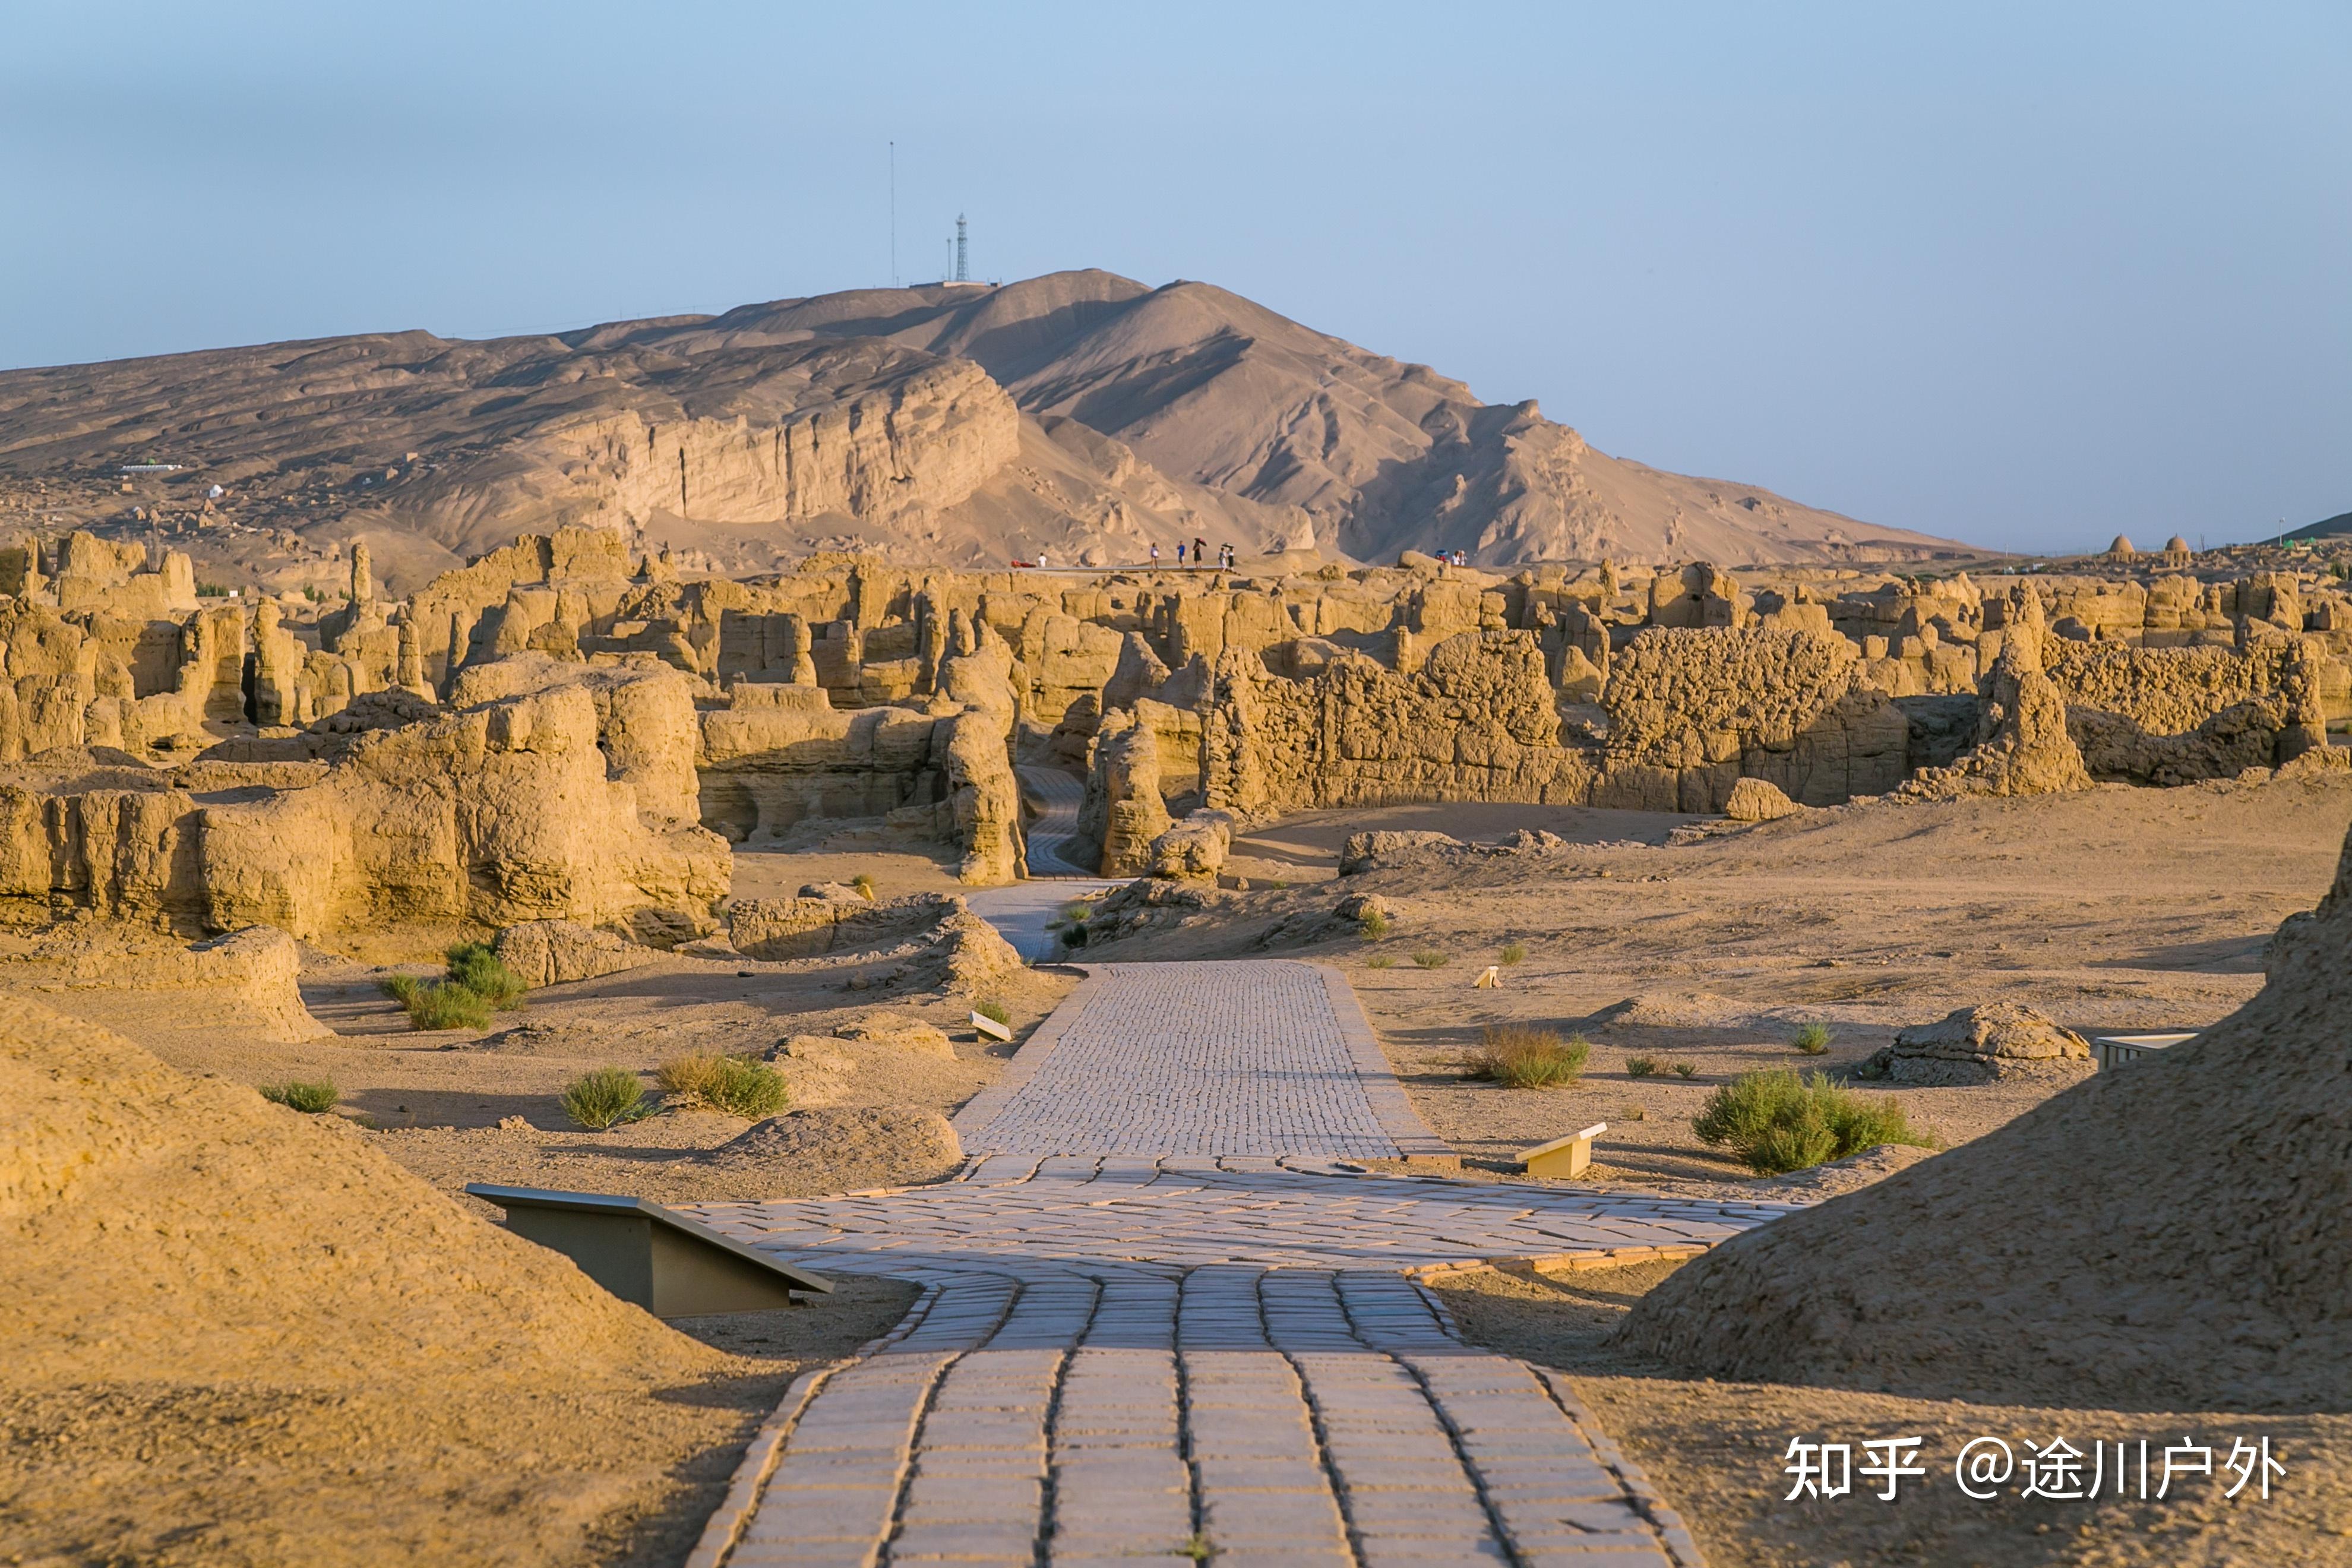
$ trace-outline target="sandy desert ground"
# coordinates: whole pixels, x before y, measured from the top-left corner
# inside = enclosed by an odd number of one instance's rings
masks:
[[[1861,803],[1731,831],[1662,816],[1548,808],[1441,806],[1313,815],[1252,830],[1228,870],[1246,881],[1174,929],[1110,942],[1078,956],[1121,959],[1307,956],[1343,966],[1424,1118],[1463,1153],[1466,1175],[1501,1176],[1517,1148],[1603,1120],[1594,1178],[1609,1185],[1711,1194],[1758,1192],[1757,1179],[1692,1135],[1688,1121],[1712,1086],[1753,1065],[1849,1065],[1906,1026],[1995,997],[2029,1002],[2080,1031],[2210,1025],[2254,994],[2270,931],[2324,891],[2352,816],[2352,779],[2306,781],[1938,804]],[[305,972],[305,997],[338,1037],[308,1045],[261,1044],[229,1020],[180,1016],[118,993],[61,992],[50,1003],[125,1033],[187,1072],[246,1083],[331,1076],[354,1137],[446,1192],[478,1180],[641,1193],[665,1201],[790,1195],[937,1179],[953,1158],[914,1135],[996,1077],[1010,1051],[973,1040],[956,1003],[854,989],[856,958],[765,964],[692,948],[603,980],[545,988],[486,1030],[415,1034],[378,990],[383,970],[318,952]],[[1460,1275],[1443,1288],[1470,1336],[1575,1373],[1602,1419],[1684,1510],[1718,1565],[1879,1562],[2121,1563],[2343,1561],[2352,1520],[2341,1415],[2316,1411],[2261,1418],[2295,1465],[2296,1487],[2263,1510],[1969,1511],[1946,1492],[1920,1506],[1782,1507],[1778,1450],[1795,1431],[2042,1427],[2056,1413],[1670,1379],[1603,1344],[1604,1328],[1664,1269],[1602,1276]],[[843,1352],[888,1324],[908,1295],[874,1288],[793,1312],[677,1325],[721,1352],[667,1398],[692,1414],[656,1429],[614,1421],[602,1396],[531,1411],[532,1441],[664,1479],[595,1500],[597,1562],[676,1563],[753,1424],[797,1365]],[[444,1388],[422,1373],[388,1404],[365,1391],[264,1411],[79,1405],[60,1390],[13,1400],[16,1463],[71,1443],[103,1478],[163,1464],[196,1516],[226,1467],[359,1440],[357,1422],[391,1443]],[[643,1071],[687,1049],[765,1050],[829,1036],[828,1049],[782,1058],[806,1134],[756,1152],[726,1149],[750,1124],[704,1109],[670,1111],[603,1133],[570,1128],[555,1098],[569,1078],[608,1062]],[[950,887],[948,867],[848,824],[799,853],[739,852],[736,890],[751,896],[864,873],[886,894]],[[1594,1048],[1582,1079],[1559,1090],[1507,1090],[1462,1079],[1458,1063],[1486,1026],[1517,1021],[1585,1035]],[[1370,827],[1434,827],[1478,841],[1536,827],[1568,841],[1553,849],[1334,875],[1345,837]],[[2065,1087],[2063,1077],[1969,1089],[1894,1089],[1916,1121],[1950,1145],[1979,1136]],[[1346,891],[1379,892],[1399,912],[1379,942],[1340,928],[1302,945],[1271,931]],[[2113,1437],[2221,1428],[2220,1414],[2065,1412],[2068,1428]],[[949,1054],[834,1037],[875,1016],[930,1021],[952,1037]],[[1033,970],[1003,994],[1024,1030],[1049,1011],[1073,975]],[[289,1463],[279,1482],[240,1482],[248,1505],[309,1507],[320,1478]],[[522,1440],[478,1412],[449,1442],[461,1453]],[[215,1561],[199,1529],[184,1547],[144,1537],[149,1561]],[[1825,1057],[1795,1056],[1787,1037],[1812,1020],[1833,1032]],[[483,1550],[526,1547],[488,1523],[501,1505],[473,1500]],[[1527,950],[1492,991],[1471,983],[1511,942]],[[1645,1054],[1694,1070],[1629,1077],[1627,1058]],[[217,1440],[227,1427],[278,1433],[234,1452]],[[100,1487],[63,1513],[112,1510]],[[364,1390],[406,1375],[388,1367],[362,1378]]]

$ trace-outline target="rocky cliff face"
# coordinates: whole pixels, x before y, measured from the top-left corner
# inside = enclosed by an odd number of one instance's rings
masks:
[[[690,417],[667,423],[635,413],[607,416],[549,432],[541,461],[571,480],[572,491],[560,505],[580,523],[631,531],[659,512],[707,523],[798,523],[835,512],[890,525],[957,506],[1014,457],[1019,444],[1020,416],[1011,399],[977,367],[960,361],[914,365],[885,384],[796,407],[773,423]],[[507,504],[509,522],[528,504],[519,499]]]
[[[1295,517],[1300,543],[1383,560],[1403,549],[1466,550],[1481,563],[1617,557],[1695,556],[1732,563],[1918,558],[1949,542],[1860,522],[1736,482],[1675,476],[1594,451],[1574,430],[1546,418],[1534,402],[1486,405],[1461,382],[1325,335],[1225,289],[1186,280],[1154,289],[1104,271],[1058,273],[987,291],[872,291],[744,308],[709,324],[727,336],[887,332],[893,341],[978,361],[1034,416],[1068,418],[1121,444],[1169,479]]]

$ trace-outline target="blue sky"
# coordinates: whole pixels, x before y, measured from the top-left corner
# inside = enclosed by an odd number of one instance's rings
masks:
[[[971,214],[974,271],[996,279],[1097,265],[1150,282],[1206,279],[1377,351],[1431,363],[1496,403],[1533,396],[1601,448],[1669,468],[1750,481],[1870,520],[2012,548],[2064,550],[2179,532],[2220,543],[2352,508],[2352,12],[2346,5],[147,5],[10,0],[0,32],[0,366],[50,363],[408,326],[472,337],[692,310],[889,281],[887,142],[897,140],[899,276],[938,277],[956,212]]]

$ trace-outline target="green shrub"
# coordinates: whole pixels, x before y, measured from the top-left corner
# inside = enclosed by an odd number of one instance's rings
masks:
[[[527,988],[488,946],[478,942],[467,942],[447,949],[446,983],[469,990],[497,1010],[511,1010],[520,1006]]]
[[[1559,1087],[1575,1081],[1590,1055],[1591,1044],[1580,1037],[1564,1039],[1555,1032],[1521,1026],[1490,1026],[1484,1030],[1481,1046],[1465,1061],[1465,1075],[1516,1089]]]
[[[781,1112],[789,1102],[789,1089],[782,1076],[766,1062],[748,1057],[699,1052],[665,1061],[656,1070],[656,1079],[666,1090],[699,1100],[715,1109],[754,1120]]]
[[[1843,1158],[1885,1142],[1937,1148],[1935,1139],[1909,1126],[1901,1106],[1891,1097],[1865,1097],[1839,1089],[1819,1071],[1803,1077],[1784,1069],[1748,1071],[1713,1092],[1692,1127],[1705,1143],[1727,1147],[1759,1174],[1776,1174]]]
[[[1503,965],[1514,965],[1523,962],[1527,954],[1527,949],[1523,943],[1514,942],[1504,946],[1500,951],[1499,959]]]
[[[259,1087],[259,1093],[267,1100],[303,1113],[319,1114],[332,1110],[340,1100],[339,1091],[331,1079],[296,1080]]]
[[[1376,954],[1366,958],[1366,967],[1377,970],[1385,970],[1392,967],[1395,961],[1391,955],[1384,954]]]
[[[1389,934],[1392,923],[1384,912],[1375,910],[1363,914],[1359,922],[1360,933],[1365,941],[1380,941]]]
[[[1419,966],[1425,969],[1434,969],[1443,967],[1450,962],[1448,955],[1433,950],[1425,950],[1412,953],[1412,960]]]
[[[1826,1026],[1818,1022],[1805,1024],[1792,1035],[1789,1042],[1791,1047],[1801,1054],[1817,1056],[1827,1052],[1832,1037]]]
[[[490,1021],[491,1005],[466,986],[445,982],[432,982],[407,975],[394,975],[383,983],[383,992],[404,1004],[413,1030],[428,1031],[486,1027]]]
[[[653,1109],[644,1101],[644,1088],[635,1074],[617,1067],[605,1067],[578,1078],[566,1087],[561,1097],[562,1107],[576,1124],[587,1130],[598,1131],[648,1116]]]
[[[870,874],[859,873],[852,879],[851,886],[869,901],[874,901],[877,896],[875,881]]]
[[[1647,1056],[1628,1057],[1624,1068],[1630,1077],[1638,1078],[1652,1076],[1662,1070],[1664,1064],[1658,1058]]]
[[[982,1016],[1007,1027],[1011,1026],[1010,1012],[1006,1005],[1001,1001],[989,1000],[979,1003],[973,1010]]]
[[[1685,1062],[1673,1063],[1672,1070],[1678,1076],[1686,1080],[1692,1079],[1696,1076],[1698,1069],[1695,1064]]]

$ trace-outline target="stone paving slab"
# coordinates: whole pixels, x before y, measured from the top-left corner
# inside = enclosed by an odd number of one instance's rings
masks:
[[[1453,1158],[1410,1107],[1342,975],[1322,966],[1287,961],[1088,965],[1088,977],[1024,1046],[1004,1076],[954,1119],[961,1141],[971,1154],[1099,1155],[1332,1155],[1359,1158]]]
[[[954,1182],[905,1191],[684,1208],[746,1244],[821,1270],[902,1277],[925,1288],[908,1318],[853,1362],[800,1380],[756,1441],[688,1567],[982,1563],[1047,1568],[1211,1559],[1225,1568],[1512,1563],[1609,1568],[1700,1568],[1690,1532],[1553,1373],[1467,1346],[1414,1274],[1507,1259],[1698,1251],[1791,1206],[1615,1196],[1570,1187],[1375,1174],[1349,1165],[1339,1140],[1400,1137],[1374,1105],[1323,975],[1311,966],[1268,963],[1193,966],[1215,975],[1094,972],[1031,1042],[1046,1049],[974,1122],[995,1138]],[[1307,1038],[1283,1046],[1226,1006],[1234,996],[1276,997]],[[1212,1044],[1160,1067],[1119,1039],[1156,1016],[1161,1056]],[[1083,1131],[1056,1131],[1057,1096]]]
[[[1079,819],[1085,794],[1085,781],[1063,770],[1025,764],[1017,769],[1022,794],[1042,809],[1025,826],[1026,855],[1029,875],[1039,878],[1096,875],[1096,867],[1086,862],[1096,850],[1079,832]]]

